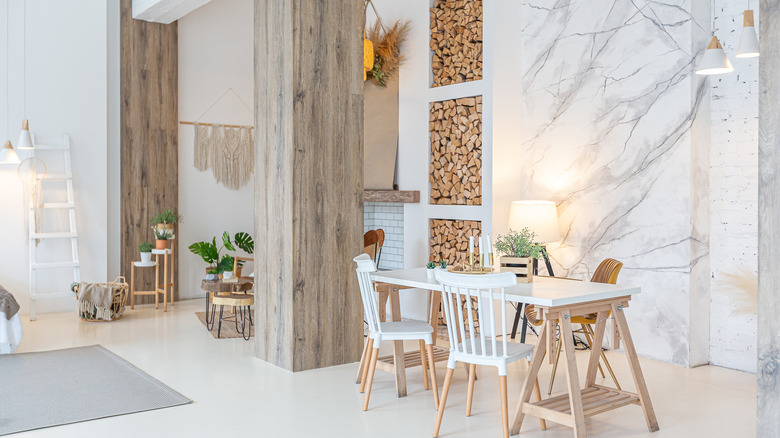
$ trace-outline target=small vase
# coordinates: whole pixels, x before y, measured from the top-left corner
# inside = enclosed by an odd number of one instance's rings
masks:
[[[435,281],[435,269],[427,269],[427,279],[431,281]]]
[[[141,257],[141,262],[144,263],[150,263],[151,261],[151,252],[142,252],[140,253]]]
[[[223,274],[223,279],[232,279],[234,275],[234,272],[232,271],[225,271]]]
[[[156,242],[156,249],[161,250],[165,250],[167,247],[167,240],[163,240],[157,239]]]
[[[206,280],[209,281],[213,281],[218,279],[218,275],[216,274],[206,274]]]

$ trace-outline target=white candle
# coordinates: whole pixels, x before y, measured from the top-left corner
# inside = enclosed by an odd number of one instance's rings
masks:
[[[485,255],[483,238],[480,234],[479,239],[479,255],[480,265],[484,265],[485,261],[484,257]]]
[[[490,256],[492,253],[492,243],[490,234],[488,234],[486,238],[486,242],[485,261],[486,266],[491,266],[492,264],[491,258]]]
[[[474,237],[473,235],[469,237],[469,254],[473,254],[474,252]]]

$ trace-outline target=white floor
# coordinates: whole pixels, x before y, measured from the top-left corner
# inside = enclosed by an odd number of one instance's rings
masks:
[[[204,306],[202,299],[178,303],[166,313],[149,306],[137,307],[122,320],[110,323],[81,323],[73,313],[40,315],[37,322],[24,322],[25,335],[19,353],[101,344],[195,402],[189,405],[39,430],[17,435],[28,437],[195,437],[224,436],[236,433],[260,437],[422,437],[431,435],[435,416],[431,392],[423,390],[420,368],[408,372],[409,396],[400,399],[396,397],[393,379],[389,374],[377,372],[369,412],[361,411],[362,396],[354,382],[357,364],[292,374],[253,358],[253,343],[239,339],[214,340],[193,314]],[[754,375],[711,366],[688,369],[643,359],[642,364],[661,430],[654,434],[648,434],[640,407],[628,406],[587,420],[589,437],[755,437],[755,410],[756,388]],[[472,437],[501,436],[497,377],[494,369],[481,368],[476,385],[472,417],[464,417],[466,386],[465,372],[460,368],[455,374],[440,437]],[[552,424],[546,432],[541,431],[535,418],[527,417],[520,437],[572,437],[571,429]],[[509,369],[510,418],[527,368],[524,361]],[[633,390],[633,383],[621,353],[607,353],[624,388]],[[545,364],[540,381],[544,389],[549,381],[550,367]],[[560,373],[555,386],[557,392],[565,391],[565,382]],[[439,385],[443,382],[445,364],[440,362],[438,372]],[[579,352],[578,363],[583,366],[586,352]]]

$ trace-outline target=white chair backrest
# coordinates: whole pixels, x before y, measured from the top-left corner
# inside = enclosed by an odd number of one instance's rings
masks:
[[[446,318],[451,349],[460,353],[474,356],[495,358],[507,356],[507,317],[505,288],[516,284],[516,275],[510,272],[481,275],[458,274],[436,269],[436,279],[443,285],[442,304]],[[496,332],[496,315],[495,300],[499,301],[501,334]],[[475,322],[473,317],[472,298],[476,300],[478,333],[475,329]],[[497,336],[501,336],[501,347],[498,348]],[[493,290],[500,290],[500,295],[494,295]],[[492,344],[490,350],[486,349],[487,343]]]
[[[371,332],[376,332],[381,333],[381,328],[379,312],[378,308],[377,295],[370,277],[371,273],[376,272],[376,266],[368,254],[363,253],[352,260],[358,264],[356,269],[364,310],[365,318]]]

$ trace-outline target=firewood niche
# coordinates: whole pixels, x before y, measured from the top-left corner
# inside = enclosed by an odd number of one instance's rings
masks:
[[[483,59],[482,55],[483,35],[483,15],[482,0],[435,0],[430,10],[430,49],[432,53],[432,68],[433,78],[432,87],[440,86],[482,79]]]
[[[458,264],[462,265],[467,263],[468,244],[470,236],[477,236],[481,234],[481,222],[472,220],[438,219],[430,219],[430,223],[429,240],[430,244],[429,261],[439,262],[441,260],[446,260],[449,266]]]
[[[481,205],[482,131],[482,96],[476,96],[430,103],[429,129],[431,148],[430,174],[429,179],[431,185],[430,203],[442,205]]]

